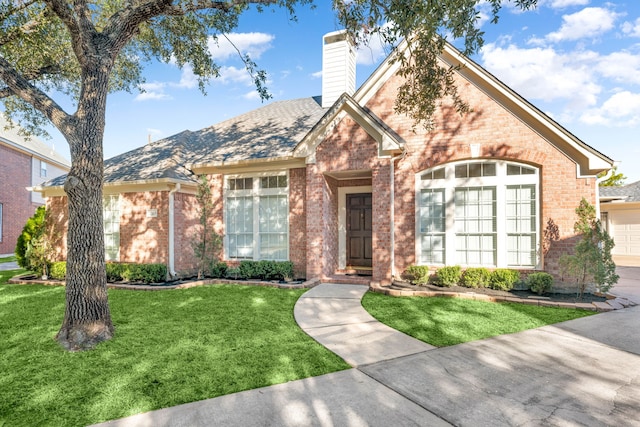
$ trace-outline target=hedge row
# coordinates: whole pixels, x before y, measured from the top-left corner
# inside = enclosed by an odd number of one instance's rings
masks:
[[[166,265],[162,264],[146,264],[124,263],[107,263],[106,268],[107,282],[117,282],[122,281],[144,283],[157,283],[166,281],[167,273]],[[66,261],[52,263],[49,272],[49,277],[58,280],[64,280],[66,277]]]
[[[227,268],[226,273],[226,278],[248,280],[252,279],[259,280],[291,280],[294,275],[293,263],[289,261],[269,261],[265,260],[257,261],[241,261],[237,268]]]
[[[472,288],[479,288],[486,287],[494,289],[507,291],[513,289],[514,285],[520,281],[520,272],[513,270],[500,268],[492,271],[482,267],[474,268],[469,268],[463,271],[460,266],[447,266],[439,268],[432,276],[428,266],[422,266],[412,265],[407,268],[403,274],[403,278],[416,285],[424,285],[430,283],[444,287],[449,287],[457,285]],[[553,282],[553,278],[550,274],[543,272],[531,273],[527,278],[526,283],[532,291],[541,294],[545,293],[551,290]]]

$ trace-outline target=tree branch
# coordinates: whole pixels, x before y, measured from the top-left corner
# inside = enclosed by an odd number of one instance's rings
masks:
[[[26,77],[22,75],[13,68],[10,63],[0,56],[0,78],[7,86],[0,89],[0,96],[5,97],[14,95],[19,97],[30,104],[35,108],[42,113],[57,127],[61,130],[65,128],[70,116],[52,99],[41,90],[34,86]],[[40,70],[42,76],[50,71],[51,67],[45,67]]]
[[[92,43],[90,43],[91,38],[95,33],[95,28],[91,24],[91,28],[87,28],[85,24],[81,25],[78,21],[72,10],[64,0],[43,0],[49,7],[60,19],[67,28],[71,37],[71,45],[78,60],[81,66],[86,65],[86,61],[87,55],[91,55],[94,53]],[[82,5],[86,10],[86,3]],[[91,32],[88,35],[87,31]]]

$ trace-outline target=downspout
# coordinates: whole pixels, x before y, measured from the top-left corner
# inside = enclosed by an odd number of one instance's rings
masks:
[[[390,245],[391,249],[390,254],[391,269],[391,273],[392,281],[395,276],[395,210],[394,206],[395,192],[395,178],[394,180],[395,172],[395,161],[402,158],[406,155],[406,151],[403,146],[402,153],[390,159]]]
[[[169,248],[169,273],[172,279],[177,275],[175,269],[175,235],[174,231],[175,219],[175,209],[174,194],[181,189],[181,184],[177,183],[169,192],[169,228],[168,232]]]

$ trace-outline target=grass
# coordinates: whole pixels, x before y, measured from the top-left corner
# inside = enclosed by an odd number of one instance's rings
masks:
[[[293,306],[304,290],[286,290],[270,288],[224,285],[207,286],[175,291],[143,292],[110,289],[109,295],[113,321],[116,326],[116,338],[88,352],[70,353],[63,351],[53,338],[61,324],[64,312],[64,288],[35,285],[0,285],[0,373],[0,426],[81,426],[161,408],[341,370],[349,367],[344,361],[314,341],[297,326],[293,317]],[[16,270],[2,275],[20,273]]]
[[[455,298],[394,297],[368,292],[364,297],[362,303],[365,309],[380,322],[436,347],[443,347],[504,334],[512,333],[596,314],[591,311],[563,308],[542,307],[515,303],[496,303]]]

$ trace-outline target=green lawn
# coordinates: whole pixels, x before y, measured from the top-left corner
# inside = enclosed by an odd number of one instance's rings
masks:
[[[0,426],[81,426],[151,410],[345,369],[350,366],[301,331],[293,319],[293,306],[304,290],[286,290],[270,288],[226,285],[207,286],[175,291],[145,292],[112,290],[108,293],[117,336],[113,340],[99,345],[95,350],[81,353],[67,353],[52,339],[61,324],[64,311],[64,287],[1,284],[6,278],[0,283]]]
[[[364,307],[370,314],[383,323],[418,339],[438,347],[448,346],[504,334],[513,333],[590,315],[595,314],[591,311],[572,309],[543,307],[514,303],[496,303],[454,298],[394,297],[368,292],[364,297],[362,303]]]
[[[350,366],[318,344],[298,328],[293,317],[293,306],[304,290],[286,290],[271,288],[225,285],[206,286],[181,290],[153,292],[110,290],[109,295],[113,319],[116,326],[116,338],[88,352],[72,353],[64,352],[53,339],[62,322],[64,310],[64,288],[35,285],[6,285],[8,278],[25,270],[0,271],[0,422],[0,426],[80,426],[156,409],[345,369]],[[400,298],[368,293],[363,300],[364,307],[377,318],[390,326],[436,346],[444,346],[537,327],[591,314],[581,310],[545,308],[516,304],[499,304],[451,298]]]

